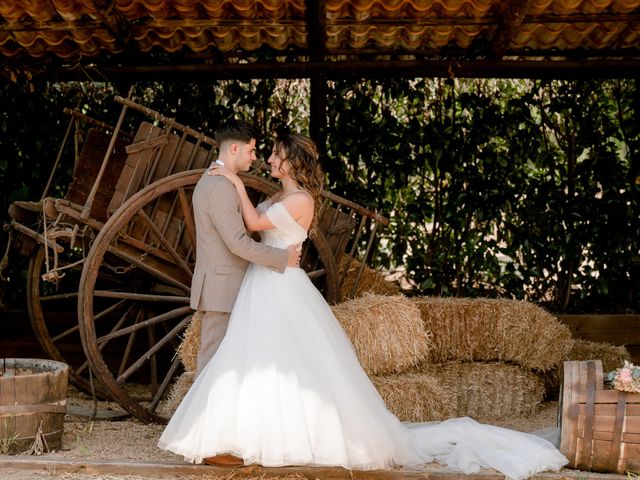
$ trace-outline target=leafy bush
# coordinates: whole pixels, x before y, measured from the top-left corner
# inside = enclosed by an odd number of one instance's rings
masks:
[[[573,81],[388,79],[363,81],[345,80],[328,82],[325,168],[331,190],[390,217],[391,224],[381,232],[375,255],[369,260],[376,266],[405,266],[419,293],[450,296],[496,296],[528,299],[558,311],[583,312],[637,312],[640,308],[640,126],[636,120],[640,111],[640,98],[637,81]],[[120,108],[111,100],[114,93],[126,94],[108,83],[18,84],[0,83],[3,109],[0,113],[0,182],[0,213],[3,222],[8,222],[7,209],[12,200],[39,200],[69,121],[62,113],[64,106],[76,107],[93,117],[114,124]],[[256,80],[201,83],[148,83],[136,85],[136,100],[195,129],[210,133],[220,121],[231,116],[248,118],[260,127],[265,137],[258,147],[266,159],[273,133],[286,128],[309,133],[309,83],[295,80]],[[66,151],[51,194],[62,196],[73,169],[73,151]],[[0,301],[13,305],[21,303],[20,290],[3,288]],[[19,278],[24,267],[12,257],[12,275]],[[134,116],[124,128],[135,130]]]

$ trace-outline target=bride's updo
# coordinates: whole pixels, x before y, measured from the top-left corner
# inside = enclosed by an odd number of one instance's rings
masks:
[[[300,187],[309,192],[313,197],[317,208],[319,202],[320,192],[322,191],[324,182],[324,176],[318,161],[319,156],[316,145],[310,138],[301,134],[293,133],[289,133],[278,136],[275,141],[275,149],[278,154],[289,163],[290,167],[289,175],[299,183]]]

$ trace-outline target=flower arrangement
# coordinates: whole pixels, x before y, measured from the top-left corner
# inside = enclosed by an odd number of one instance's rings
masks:
[[[624,362],[624,366],[608,373],[608,379],[611,383],[614,389],[627,392],[640,393],[640,366],[637,366],[625,360]]]

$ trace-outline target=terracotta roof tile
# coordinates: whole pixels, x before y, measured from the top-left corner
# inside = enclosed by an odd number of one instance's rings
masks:
[[[169,52],[176,52],[186,46],[194,52],[201,52],[208,49],[213,45],[220,51],[225,52],[241,49],[246,50],[255,50],[264,45],[280,50],[297,45],[303,47],[306,43],[306,31],[278,26],[270,27],[226,27],[190,28],[186,27],[164,28],[134,28],[134,37],[141,51],[148,51],[159,46]]]
[[[589,14],[610,13],[623,14],[638,11],[638,2],[634,0],[533,0],[529,15],[549,15],[547,14],[560,15]]]
[[[116,9],[126,18],[130,20],[148,16],[157,19],[164,19],[174,17],[189,19],[201,18],[218,19],[238,18],[249,19],[279,19],[293,16],[304,17],[305,10],[305,2],[300,0],[205,0],[201,1],[187,0],[116,0]]]
[[[428,49],[439,49],[453,43],[462,48],[467,48],[475,38],[481,35],[488,30],[489,26],[445,26],[429,27],[407,26],[400,27],[394,26],[377,26],[358,25],[350,27],[328,27],[327,48],[357,49],[371,47],[403,49],[409,50]]]
[[[498,9],[496,0],[393,0],[389,1],[371,0],[327,0],[326,5],[329,18],[336,17],[351,17],[360,19],[373,18],[383,18],[390,19],[407,18],[412,19],[441,17],[446,18],[486,16],[488,12]]]
[[[305,50],[309,41],[306,2],[300,0],[115,0],[110,10],[97,10],[95,0],[0,0],[0,56],[7,58],[40,58],[48,56],[70,59],[95,56],[105,52],[117,54],[125,48],[145,52],[152,50],[206,52],[252,51],[264,47],[280,50]],[[478,44],[490,44],[505,21],[505,2],[501,0],[325,0],[326,16],[319,24],[325,31],[325,53],[375,49],[406,54],[415,51],[438,53],[444,49],[464,50]],[[521,23],[516,25],[506,39],[504,52],[509,55],[524,55],[528,52],[560,51],[638,51],[640,47],[640,0],[533,0]]]

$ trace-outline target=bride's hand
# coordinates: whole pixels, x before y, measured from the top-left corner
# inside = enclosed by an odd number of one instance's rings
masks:
[[[210,176],[224,176],[230,180],[236,186],[243,183],[238,175],[227,167],[225,166],[215,165],[206,172]]]

